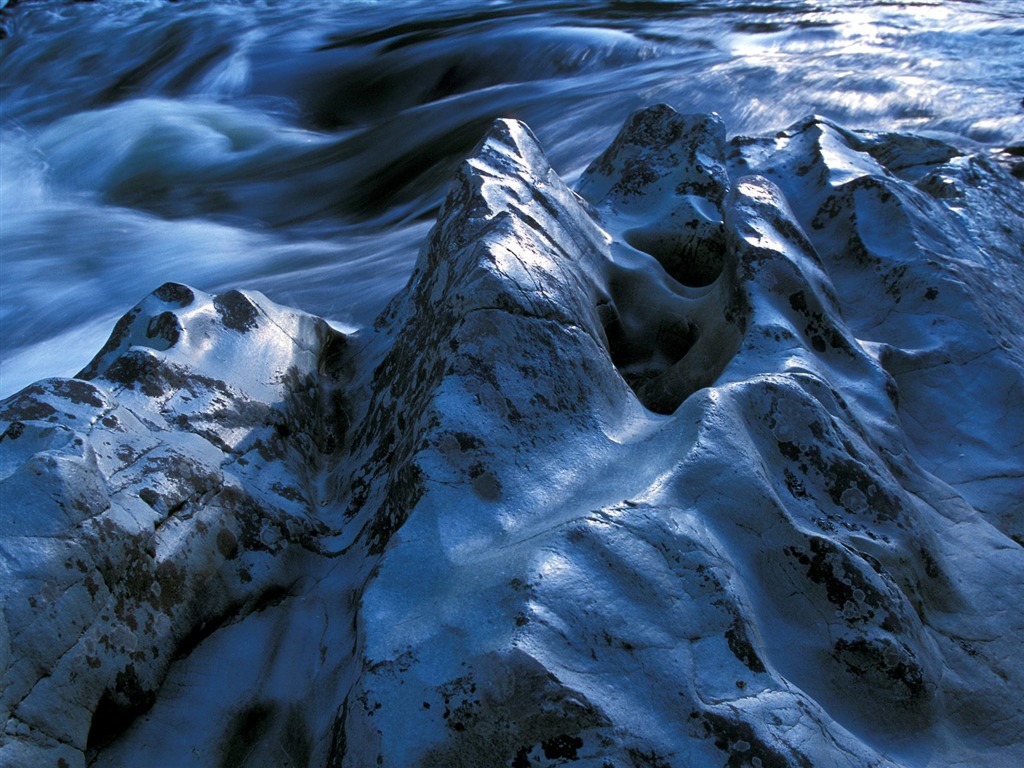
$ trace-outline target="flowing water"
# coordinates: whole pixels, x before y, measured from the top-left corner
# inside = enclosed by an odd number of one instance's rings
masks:
[[[467,2],[463,0],[265,0],[256,3],[225,0],[23,0],[15,5],[0,1],[5,37],[0,44],[0,396],[43,376],[73,374],[91,358],[120,314],[164,281],[175,280],[209,291],[244,286],[347,326],[366,325],[404,283],[453,169],[497,116],[520,117],[532,126],[559,172],[571,179],[604,147],[630,111],[665,101],[681,111],[718,111],[734,135],[777,130],[813,111],[854,127],[908,130],[942,137],[969,149],[994,150],[1024,139],[1024,0],[755,0]]]

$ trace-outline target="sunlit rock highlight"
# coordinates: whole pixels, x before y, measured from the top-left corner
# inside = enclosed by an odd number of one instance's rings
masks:
[[[78,378],[45,380],[3,401],[1,699],[6,715],[0,762],[13,766],[635,766],[897,766],[1010,765],[1024,759],[1024,621],[1016,607],[1024,586],[1024,305],[1024,196],[1018,181],[993,164],[929,139],[854,131],[812,117],[770,138],[727,138],[720,119],[657,106],[638,112],[571,190],[552,169],[528,127],[499,120],[457,174],[408,284],[372,327],[345,335],[323,321],[242,290],[211,296],[175,283],[162,286],[119,321],[108,343]]]

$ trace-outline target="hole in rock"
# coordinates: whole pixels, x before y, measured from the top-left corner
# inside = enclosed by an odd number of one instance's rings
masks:
[[[723,272],[726,246],[723,226],[719,223],[711,223],[694,219],[685,223],[681,229],[657,226],[633,229],[624,233],[624,239],[630,246],[655,258],[672,278],[689,287],[704,287],[714,282]]]
[[[698,326],[685,318],[673,315],[660,317],[646,323],[631,317],[632,322],[626,321],[615,311],[604,308],[601,314],[609,319],[604,326],[610,356],[619,373],[644,405],[649,409],[658,413],[671,413],[677,404],[668,406],[659,388],[650,388],[650,384],[658,379],[682,360],[698,340],[700,333]]]

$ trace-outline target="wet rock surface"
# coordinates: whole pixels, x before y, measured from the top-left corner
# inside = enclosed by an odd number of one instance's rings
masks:
[[[408,284],[372,326],[346,336],[322,320],[241,290],[214,296],[177,284],[163,285],[118,321],[109,341],[77,378],[43,380],[0,403],[3,511],[0,764],[15,766],[896,766],[1011,765],[1024,759],[1021,655],[1024,621],[1015,607],[1024,584],[1024,341],[1021,337],[1024,193],[1002,166],[929,139],[854,131],[813,116],[769,138],[728,138],[720,119],[656,106],[635,114],[572,190],[552,169],[528,127],[500,120],[460,169]]]

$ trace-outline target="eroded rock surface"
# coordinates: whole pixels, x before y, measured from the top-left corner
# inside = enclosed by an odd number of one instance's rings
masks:
[[[119,321],[109,342],[78,378],[41,381],[2,403],[3,585],[0,655],[3,765],[102,766],[881,766],[1010,765],[1023,760],[1024,621],[1015,607],[1024,584],[1024,342],[1021,332],[1024,201],[1019,182],[991,163],[930,139],[853,131],[812,117],[770,138],[728,139],[720,120],[660,106],[638,112],[572,190],[556,175],[526,125],[500,120],[459,172],[409,283],[372,327],[347,336],[318,319],[241,290],[212,297],[181,285],[165,284]]]

